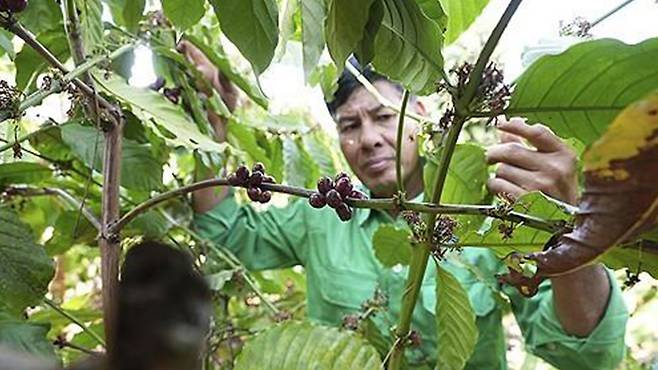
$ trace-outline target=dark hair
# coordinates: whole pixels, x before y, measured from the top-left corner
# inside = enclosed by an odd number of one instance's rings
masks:
[[[338,80],[338,86],[331,101],[326,102],[327,107],[332,117],[335,116],[336,110],[347,101],[350,96],[357,88],[361,87],[361,83],[357,79],[346,67],[342,72]],[[386,77],[374,71],[370,66],[362,67],[355,57],[351,56],[348,60],[366,79],[372,83],[378,80],[384,80],[389,82],[401,91],[402,87],[396,83],[392,82]]]

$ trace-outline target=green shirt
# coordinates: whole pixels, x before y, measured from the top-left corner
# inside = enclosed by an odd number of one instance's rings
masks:
[[[372,297],[377,287],[389,298],[387,310],[375,316],[375,322],[383,334],[389,335],[391,327],[396,324],[400,309],[400,301],[407,274],[407,268],[383,268],[374,255],[370,238],[382,223],[405,224],[401,219],[394,220],[388,213],[366,209],[356,209],[353,218],[347,222],[341,222],[331,208],[313,209],[304,200],[296,201],[283,208],[272,207],[261,213],[248,206],[238,204],[232,195],[212,210],[195,216],[195,227],[207,238],[231,250],[248,269],[259,270],[282,268],[297,265],[304,266],[307,276],[307,312],[310,319],[327,325],[340,325],[344,316],[359,311],[361,303]],[[503,266],[491,251],[485,248],[464,248],[461,253],[456,253],[442,263],[466,288],[477,318],[479,337],[476,348],[465,369],[506,369],[506,346],[502,323],[503,302],[500,298],[501,291],[509,297],[512,310],[523,333],[527,350],[561,369],[614,369],[625,355],[624,334],[628,314],[618,286],[610,273],[612,289],[606,313],[596,328],[587,338],[577,338],[564,332],[554,310],[550,282],[545,282],[537,295],[529,299],[522,297],[512,287],[500,287],[493,275],[503,270]],[[434,364],[436,351],[435,294],[435,265],[430,263],[424,279],[419,300],[412,318],[412,328],[421,334],[422,346],[407,351],[409,363],[413,365]]]

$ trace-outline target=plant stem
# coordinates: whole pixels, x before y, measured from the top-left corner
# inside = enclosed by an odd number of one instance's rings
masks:
[[[29,197],[47,195],[54,195],[59,197],[77,209],[82,209],[82,213],[85,217],[97,230],[101,230],[100,222],[93,212],[87,208],[82,206],[82,203],[63,189],[50,187],[37,188],[24,186],[10,186],[4,189],[3,194],[9,196],[24,196]]]
[[[502,34],[522,0],[511,0],[508,6],[486,42],[470,75],[468,82],[458,100],[453,101],[455,108],[455,115],[452,125],[449,130],[442,149],[435,182],[430,198],[432,203],[439,203],[441,198],[451,158],[461,129],[468,118],[469,106],[475,97],[482,78],[483,72]],[[416,304],[431,251],[431,242],[435,226],[436,214],[428,214],[426,218],[427,232],[427,242],[413,249],[409,268],[409,272],[403,295],[399,321],[396,331],[396,337],[403,340],[407,337],[410,329],[412,315]],[[393,347],[393,351],[388,366],[388,370],[399,370],[404,356],[404,345]]]
[[[403,177],[402,158],[402,147],[404,139],[404,127],[405,115],[410,94],[409,90],[405,90],[402,99],[402,104],[400,110],[398,126],[397,132],[396,155],[396,172],[397,184],[398,190],[401,195],[404,194],[405,189]]]
[[[634,1],[635,0],[626,0],[605,14],[590,23],[590,30],[595,26],[614,14]]]
[[[29,108],[35,106],[43,101],[47,97],[55,93],[61,92],[69,83],[89,70],[99,64],[107,60],[113,60],[115,59],[124,53],[134,48],[135,44],[127,44],[122,46],[113,52],[106,56],[102,55],[91,59],[69,72],[59,80],[53,80],[50,87],[44,90],[40,90],[32,94],[23,100],[20,104],[17,112],[10,112],[6,111],[0,112],[0,122],[4,121],[12,117],[16,113],[20,114]]]
[[[19,23],[12,19],[2,19],[2,25],[9,31],[13,33],[24,41],[46,60],[50,64],[64,73],[69,73],[68,69],[44,46],[39,42],[33,34]],[[84,94],[91,98],[95,98],[97,95],[94,90],[76,77],[71,80]],[[98,100],[99,104],[105,109],[112,113],[110,116],[115,118],[120,115],[115,106],[99,95]]]
[[[381,94],[373,84],[369,81],[349,62],[347,62],[345,68],[354,75],[357,80],[361,83],[363,87],[375,97],[380,104],[387,108],[391,109],[400,114],[403,114],[412,119],[416,121],[421,123],[427,121],[426,118],[417,114],[410,112],[403,113],[401,109]]]
[[[90,328],[86,326],[83,322],[70,313],[66,311],[60,307],[54,302],[48,298],[44,298],[44,303],[50,307],[61,315],[65,317],[78,326],[98,343],[102,346],[105,346],[105,341],[95,332]]]

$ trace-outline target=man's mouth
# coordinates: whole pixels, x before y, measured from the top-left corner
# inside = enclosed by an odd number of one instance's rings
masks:
[[[362,167],[367,173],[372,173],[380,172],[389,167],[390,162],[396,159],[393,157],[381,157],[379,158],[374,158],[367,161]]]

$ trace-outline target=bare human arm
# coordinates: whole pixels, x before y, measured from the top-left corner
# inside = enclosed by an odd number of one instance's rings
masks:
[[[521,118],[501,119],[496,127],[501,131],[501,143],[490,147],[487,152],[487,159],[490,164],[499,163],[495,178],[490,179],[487,185],[490,191],[496,193],[505,192],[517,197],[529,191],[538,190],[571,204],[576,204],[578,198],[576,160],[576,154],[553,133],[543,125],[529,125]],[[551,279],[555,311],[564,330],[569,334],[582,337],[590,334],[598,324],[606,310],[611,288],[607,272],[601,264],[595,264],[571,273]],[[532,147],[525,145],[524,140],[528,142]]]
[[[212,87],[216,89],[230,111],[234,110],[237,104],[238,97],[238,93],[234,85],[224,76],[219,71],[215,65],[197,48],[192,44],[186,41],[182,41],[178,46],[178,50],[198,69],[206,80],[211,82]],[[206,188],[192,193],[193,208],[196,213],[204,213],[212,209],[224,199],[225,199],[228,193],[228,188],[223,187],[221,188]],[[216,113],[208,109],[208,118],[214,130],[215,138],[218,142],[224,142],[226,139],[226,119],[216,114]],[[201,180],[213,178],[215,174],[204,172],[198,169],[195,174],[196,180]],[[209,95],[210,92],[201,91]],[[201,90],[201,86],[196,87]]]

